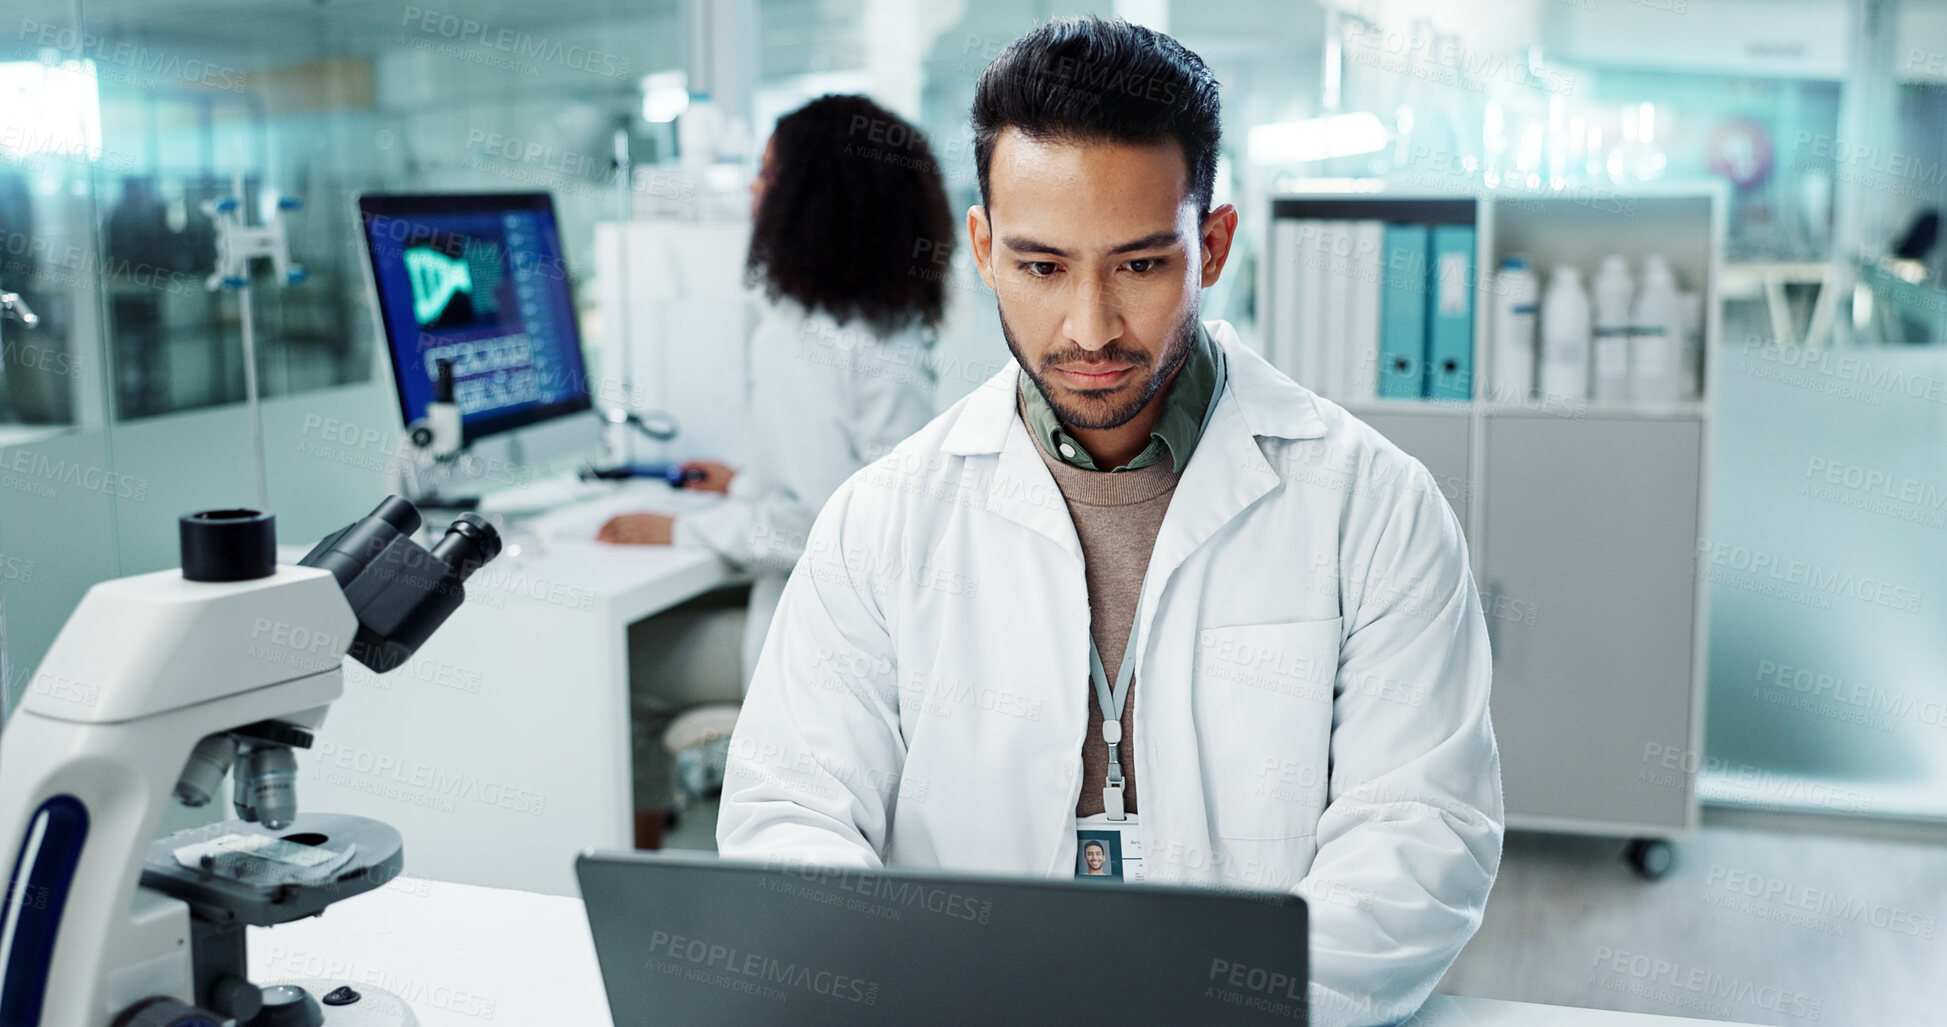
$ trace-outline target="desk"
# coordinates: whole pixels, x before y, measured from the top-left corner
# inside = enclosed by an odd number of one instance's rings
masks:
[[[716,555],[702,550],[602,544],[587,538],[608,515],[626,509],[693,510],[703,498],[656,482],[631,482],[503,532],[506,551],[466,582],[467,601],[408,663],[380,677],[347,660],[344,697],[333,706],[313,748],[300,755],[299,801],[304,809],[356,814],[385,821],[403,833],[408,873],[433,879],[574,896],[573,855],[584,847],[629,848],[634,844],[627,633],[630,624],[740,578]]]
[[[512,1027],[612,1027],[593,947],[580,900],[403,877],[376,891],[334,905],[321,917],[275,928],[249,928],[250,979],[264,984],[294,977],[332,977],[384,987],[406,999],[424,1027],[479,1027],[483,1022]],[[1726,1022],[1435,995],[1409,1023],[1413,1027],[1726,1027]]]

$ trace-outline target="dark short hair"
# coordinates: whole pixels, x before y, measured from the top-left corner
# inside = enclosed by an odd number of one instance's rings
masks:
[[[773,300],[786,296],[843,324],[857,318],[882,333],[917,324],[937,328],[945,311],[947,269],[956,235],[939,168],[923,132],[863,96],[825,95],[780,118],[771,134],[775,171],[754,214],[745,277]]]
[[[1099,840],[1090,839],[1084,843],[1083,850],[1085,854],[1087,848],[1091,846],[1102,849],[1106,855],[1107,851],[1106,846]]]
[[[976,86],[972,112],[978,181],[983,204],[989,203],[989,167],[996,139],[1009,126],[1037,140],[1146,144],[1171,139],[1178,143],[1188,168],[1189,191],[1201,214],[1209,211],[1216,174],[1221,118],[1219,83],[1200,57],[1170,36],[1123,20],[1089,17],[1053,19],[1014,41],[983,71]]]

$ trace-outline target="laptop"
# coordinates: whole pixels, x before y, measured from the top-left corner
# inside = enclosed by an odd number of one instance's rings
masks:
[[[724,1024],[793,1027],[845,1024],[1305,1024],[1308,913],[1302,898],[1286,894],[1247,894],[1169,886],[973,876],[900,870],[866,871],[722,861],[703,855],[590,852],[577,859],[577,872],[615,1027]]]

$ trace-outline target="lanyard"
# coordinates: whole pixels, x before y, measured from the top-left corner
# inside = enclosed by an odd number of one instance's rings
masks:
[[[1124,775],[1119,759],[1119,744],[1122,739],[1121,719],[1126,706],[1134,672],[1137,629],[1141,623],[1142,597],[1139,593],[1136,605],[1136,613],[1113,687],[1109,683],[1099,650],[1092,637],[1090,641],[1090,673],[1097,701],[1103,714],[1102,736],[1107,745],[1108,757],[1103,795],[1104,810],[1110,820],[1126,820],[1124,801]]]

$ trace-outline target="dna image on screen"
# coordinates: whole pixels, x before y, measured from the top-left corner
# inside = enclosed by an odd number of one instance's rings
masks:
[[[430,245],[417,245],[406,250],[403,257],[410,280],[415,318],[422,327],[436,330],[475,323],[479,318],[493,315],[499,307],[495,291],[504,278],[502,261],[505,251],[494,244],[454,235],[459,253],[449,253]]]

